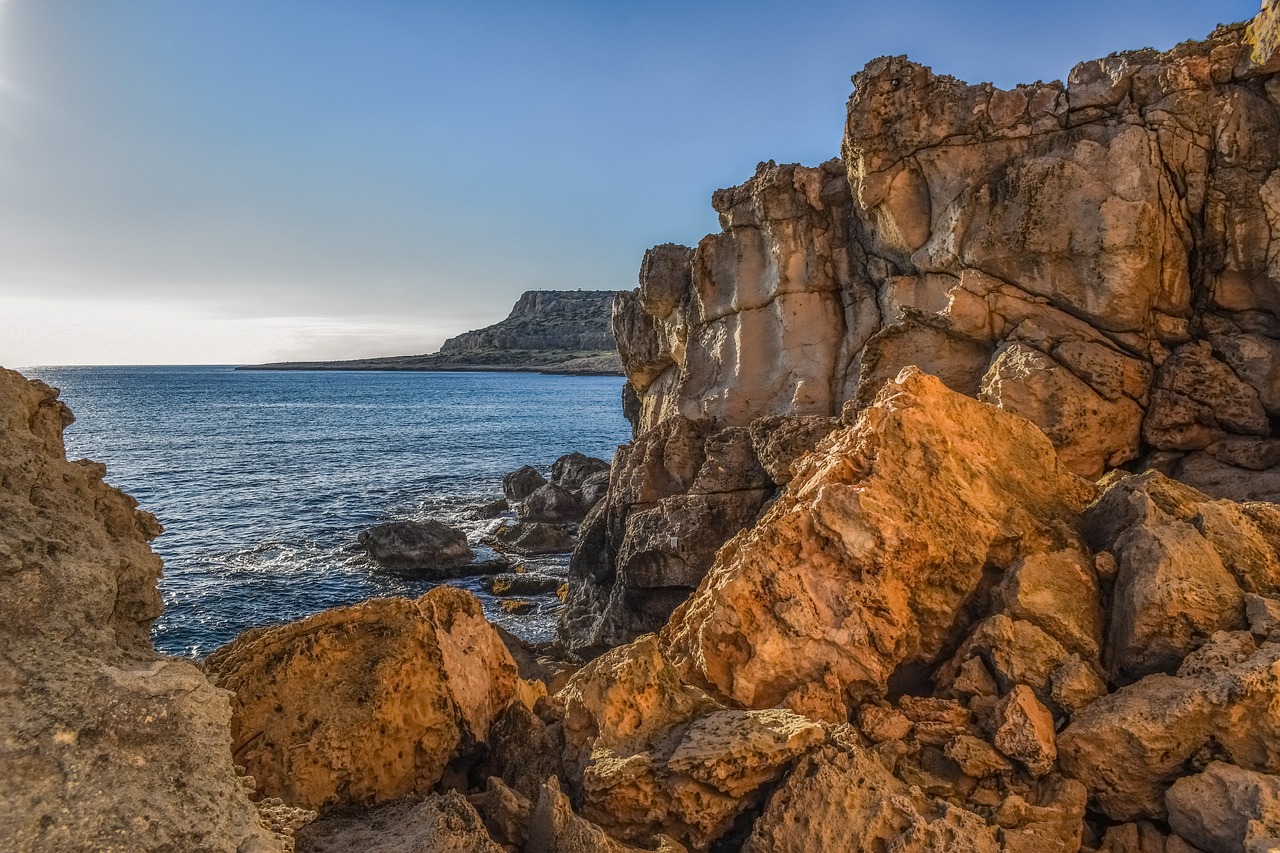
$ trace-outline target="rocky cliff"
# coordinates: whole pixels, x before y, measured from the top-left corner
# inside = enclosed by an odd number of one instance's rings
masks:
[[[579,291],[528,291],[522,294],[507,318],[491,326],[459,335],[445,341],[441,348],[443,354],[485,350],[537,350],[596,351],[614,349],[614,343],[609,314],[616,291]]]
[[[848,404],[856,411],[905,366],[917,365],[960,392],[1027,418],[1044,431],[1071,472],[1091,479],[1117,468],[1156,468],[1218,497],[1280,499],[1280,141],[1280,78],[1276,78],[1274,3],[1250,25],[1228,26],[1163,54],[1145,49],[1080,64],[1064,83],[1033,84],[1006,91],[947,78],[902,57],[877,59],[854,77],[841,158],[815,167],[763,163],[747,183],[712,196],[723,229],[692,248],[664,244],[645,254],[638,290],[618,297],[613,316],[636,440],[619,454],[609,497],[587,523],[563,634],[581,649],[596,651],[659,625],[705,573],[717,548],[733,530],[748,525],[789,474],[790,459],[812,446]],[[715,517],[712,533],[692,518]]]

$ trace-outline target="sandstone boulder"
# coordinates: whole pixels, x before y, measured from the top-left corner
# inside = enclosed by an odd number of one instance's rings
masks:
[[[211,685],[193,662],[156,655],[150,641],[151,622],[162,612],[156,584],[162,563],[147,545],[162,529],[134,500],[104,482],[105,466],[88,461],[67,462],[61,431],[74,420],[55,389],[0,368],[0,640],[0,847],[35,853],[126,848],[138,851],[199,850],[265,853],[282,850],[283,841],[264,828],[231,764],[228,697]]]
[[[721,708],[698,689],[681,683],[659,651],[656,638],[650,635],[598,658],[574,676],[558,697],[565,706],[564,726],[568,773],[575,790],[581,792],[583,815],[621,838],[641,840],[657,833],[669,834],[696,850],[704,850],[730,829],[735,818],[757,803],[768,785],[784,775],[795,758],[826,739],[821,725],[786,710],[740,711]]]
[[[1177,834],[1202,850],[1235,853],[1280,847],[1280,777],[1245,770],[1227,763],[1216,761],[1209,764],[1201,774],[1181,778],[1171,786],[1165,797],[1169,823]]]
[[[368,805],[430,790],[457,752],[485,739],[491,724],[516,693],[516,667],[497,632],[485,621],[479,603],[469,593],[444,585],[415,600],[385,598],[327,611],[281,627],[253,629],[208,657],[205,666],[216,685],[233,692],[232,753],[257,781],[261,792],[310,808]]]
[[[992,562],[1009,567],[1023,553],[1060,549],[1075,542],[1071,522],[1093,496],[1093,487],[1066,471],[1041,433],[1024,420],[947,390],[938,380],[909,369],[887,386],[854,425],[832,434],[802,468],[755,528],[739,536],[721,551],[714,568],[691,600],[678,611],[662,634],[665,653],[686,678],[749,708],[784,706],[793,692],[824,683],[837,699],[883,696],[890,675],[903,663],[930,661],[957,638],[955,625],[963,607],[984,583],[984,568]]]
[[[1246,770],[1272,774],[1280,772],[1280,724],[1272,710],[1280,676],[1280,645],[1267,643],[1252,652],[1252,638],[1244,634],[1222,634],[1187,659],[1177,675],[1154,674],[1095,701],[1076,713],[1058,737],[1058,754],[1065,773],[1084,783],[1102,810],[1114,820],[1161,819],[1166,815],[1165,792],[1197,755],[1215,754]]]
[[[383,567],[399,571],[420,571],[429,573],[435,570],[443,570],[447,575],[448,570],[462,567],[473,561],[475,556],[467,541],[465,533],[435,520],[421,521],[403,521],[380,524],[359,534],[359,543],[364,546],[373,560]]]

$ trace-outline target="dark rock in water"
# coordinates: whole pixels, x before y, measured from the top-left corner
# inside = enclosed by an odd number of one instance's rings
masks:
[[[567,490],[553,484],[546,484],[537,489],[517,506],[517,515],[522,522],[541,522],[555,524],[569,523],[581,521],[585,514],[578,499]]]
[[[380,524],[360,534],[358,542],[365,547],[371,558],[384,567],[397,570],[412,569],[456,569],[471,563],[475,556],[467,541],[465,533],[435,520],[428,520],[424,522],[406,521]]]
[[[528,556],[571,552],[575,544],[574,538],[563,528],[552,524],[540,523],[516,523],[503,525],[494,533],[494,539],[500,547]]]
[[[495,595],[532,595],[554,593],[564,581],[564,578],[539,573],[529,572],[527,573],[504,573],[485,578],[481,585],[487,590]]]
[[[496,518],[500,516],[504,513],[510,511],[510,505],[507,500],[503,498],[481,506],[475,509],[475,513],[479,518],[486,519]]]
[[[593,475],[609,471],[610,466],[608,462],[598,458],[590,457],[578,452],[572,452],[561,457],[554,462],[552,468],[552,483],[570,491],[575,491],[581,489],[586,480]]]
[[[607,495],[610,479],[610,471],[606,469],[590,476],[583,482],[580,489],[581,501],[585,510],[589,511]]]
[[[532,467],[527,465],[504,476],[503,481],[503,493],[509,501],[523,501],[541,487],[547,484],[545,477]]]

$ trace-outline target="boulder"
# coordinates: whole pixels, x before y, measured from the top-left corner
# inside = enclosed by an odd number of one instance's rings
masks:
[[[136,501],[104,482],[105,466],[86,460],[67,462],[61,431],[74,420],[55,389],[0,368],[0,660],[0,847],[33,853],[119,849],[158,851],[192,850],[265,853],[285,850],[285,840],[266,829],[231,761],[228,698],[190,661],[157,655],[150,642],[151,623],[162,611],[156,583],[162,562],[147,544],[162,528]]]
[[[682,684],[660,654],[655,636],[649,635],[600,657],[577,673],[557,697],[565,706],[564,726],[568,777],[581,796],[583,816],[622,838],[639,841],[658,833],[668,834],[695,850],[704,850],[730,830],[736,818],[758,803],[770,784],[784,776],[795,758],[826,739],[822,726],[786,710],[742,711],[720,708],[698,689]]]
[[[537,522],[503,523],[493,534],[493,541],[497,546],[522,555],[531,556],[572,552],[576,540],[561,526]]]
[[[1037,699],[1031,689],[1024,685],[1017,685],[1013,690],[996,708],[997,726],[994,737],[994,745],[1004,754],[1022,763],[1034,777],[1041,777],[1052,769],[1057,755],[1052,714]]]
[[[1178,835],[1202,850],[1226,853],[1243,853],[1280,847],[1280,777],[1241,769],[1232,764],[1216,761],[1209,764],[1202,773],[1181,778],[1171,786],[1165,797],[1169,824]]]
[[[1271,774],[1280,773],[1280,723],[1271,709],[1280,687],[1280,645],[1268,643],[1253,651],[1253,639],[1247,633],[1218,635],[1184,662],[1177,675],[1153,674],[1097,700],[1078,711],[1057,739],[1059,760],[1065,772],[1085,784],[1103,812],[1116,821],[1165,818],[1165,791],[1186,772],[1189,762],[1208,751],[1244,769]]]
[[[743,853],[804,853],[821,850],[873,853],[889,849],[906,853],[961,851],[968,853],[996,853],[1001,850],[996,829],[975,813],[945,802],[934,801],[894,776],[876,750],[844,750],[828,746],[802,758],[796,769],[772,795],[743,849]]]
[[[475,512],[477,517],[483,519],[488,519],[497,518],[510,511],[511,507],[505,498],[501,498],[476,508]]]
[[[580,488],[581,502],[585,511],[589,511],[607,496],[610,480],[610,473],[606,470],[591,475],[584,480]]]
[[[455,754],[485,740],[492,723],[516,693],[516,667],[499,636],[484,618],[479,602],[465,591],[442,585],[416,600],[384,598],[326,611],[292,624],[250,630],[206,659],[205,668],[217,685],[232,692],[232,751],[237,763],[246,767],[263,793],[309,808],[369,805],[431,790]]]
[[[527,465],[507,474],[503,478],[503,493],[507,500],[515,502],[523,501],[539,488],[548,483],[545,477],[531,466]]]
[[[819,453],[809,458],[755,528],[734,538],[720,553],[710,574],[662,632],[664,653],[687,679],[748,708],[786,707],[790,697],[824,684],[838,703],[886,695],[889,676],[902,664],[931,661],[949,644],[959,642],[957,619],[985,582],[988,564],[1013,565],[1022,554],[1076,546],[1071,524],[1094,495],[1094,488],[1065,469],[1042,434],[1027,421],[948,390],[936,379],[910,368],[886,386],[853,425],[830,435]]]
[[[465,533],[435,520],[428,520],[423,522],[411,521],[390,522],[378,525],[361,533],[358,541],[366,549],[373,560],[385,568],[401,571],[411,570],[429,572],[440,570],[445,572],[462,567],[473,561],[475,556],[467,541]]]
[[[551,483],[570,491],[580,491],[590,477],[601,474],[608,474],[611,464],[599,458],[590,457],[578,452],[573,452],[560,457],[553,463],[551,471]]]
[[[536,489],[517,505],[517,516],[521,522],[534,523],[566,524],[582,521],[584,514],[581,504],[571,492],[553,484],[546,484]]]

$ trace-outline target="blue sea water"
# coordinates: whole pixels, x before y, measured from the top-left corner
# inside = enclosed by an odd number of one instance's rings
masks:
[[[156,647],[167,653],[201,658],[248,627],[279,623],[379,595],[419,595],[433,584],[387,574],[372,563],[356,543],[359,532],[381,521],[432,517],[465,528],[475,544],[487,522],[478,521],[469,509],[501,497],[501,475],[529,463],[546,473],[556,457],[573,450],[608,459],[630,433],[620,407],[621,378],[552,376],[515,373],[250,372],[224,367],[94,367],[27,368],[23,373],[60,388],[77,421],[64,432],[69,457],[105,462],[108,482],[134,496],[166,529],[153,545],[166,564],[160,585],[166,610],[153,629]],[[550,638],[557,601],[551,596],[531,616],[510,617],[470,579],[453,582],[479,593],[490,618],[529,640]],[[563,573],[567,557],[529,561]],[[495,555],[478,546],[480,558]]]

